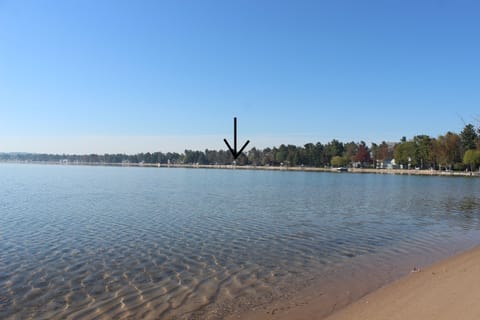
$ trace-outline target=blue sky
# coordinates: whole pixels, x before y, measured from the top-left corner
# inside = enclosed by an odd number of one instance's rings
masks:
[[[222,138],[232,136],[232,117],[238,116],[240,139],[250,139],[252,144],[261,147],[286,143],[301,144],[312,141],[326,142],[334,138],[346,141],[397,141],[404,135],[427,134],[436,136],[449,130],[460,132],[464,121],[471,122],[480,115],[480,3],[476,1],[117,1],[0,1],[0,151],[97,152],[181,151],[186,148],[224,148]]]

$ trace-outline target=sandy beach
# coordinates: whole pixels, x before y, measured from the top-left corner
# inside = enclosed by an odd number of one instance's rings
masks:
[[[480,294],[480,246],[461,254],[435,264],[423,270],[416,272],[392,284],[378,290],[364,297],[360,300],[327,318],[328,320],[367,319],[371,320],[382,319],[421,319],[425,320],[460,319],[466,320],[471,319],[480,319],[480,305],[478,301]]]
[[[359,299],[348,302],[355,294],[358,288],[346,285],[329,289],[338,292],[333,296],[313,290],[301,297],[293,297],[288,301],[279,302],[270,312],[255,310],[230,319],[281,320],[291,319],[346,320],[366,320],[417,319],[421,320],[480,319],[480,305],[477,300],[480,295],[480,246],[436,263],[424,269],[415,269],[408,275],[392,283],[373,291]]]

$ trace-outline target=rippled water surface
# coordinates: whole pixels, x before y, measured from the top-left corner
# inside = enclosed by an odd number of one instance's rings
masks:
[[[19,165],[2,164],[0,168],[0,318],[80,319],[107,318],[157,319],[220,318],[253,303],[266,303],[285,293],[300,290],[314,280],[325,276],[332,270],[370,256],[387,266],[413,252],[428,256],[441,255],[480,243],[480,179],[460,178],[230,170]]]

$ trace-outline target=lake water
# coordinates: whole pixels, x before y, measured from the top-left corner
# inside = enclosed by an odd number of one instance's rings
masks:
[[[480,179],[356,174],[192,169],[22,165],[1,164],[0,169],[0,318],[25,319],[30,317],[42,319],[145,318],[186,319],[221,318],[243,309],[269,303],[279,298],[294,294],[313,284],[318,285],[344,268],[359,268],[369,274],[381,268],[379,284],[393,274],[404,273],[416,261],[427,263],[480,243]]]

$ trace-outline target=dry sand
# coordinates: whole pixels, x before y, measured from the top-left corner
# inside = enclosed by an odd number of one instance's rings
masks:
[[[392,284],[374,292],[327,318],[329,320],[340,320],[367,319],[371,320],[382,319],[408,319],[437,320],[458,319],[467,320],[480,319],[480,247],[478,247],[414,273]]]
[[[351,303],[361,291],[356,289],[355,281],[344,283],[339,287],[335,283],[323,288],[322,292],[314,289],[308,294],[297,297],[290,297],[289,300],[277,302],[275,307],[270,307],[268,312],[256,310],[240,315],[229,317],[229,319],[272,320],[285,320],[289,319],[300,320],[320,319],[333,320],[391,320],[400,319],[413,320],[417,319],[426,320],[460,319],[465,320],[480,320],[480,246],[437,263],[424,269],[416,270],[405,277],[386,286],[376,290],[360,299]],[[369,281],[366,274],[361,282]],[[337,292],[333,295],[325,294],[327,292]]]

